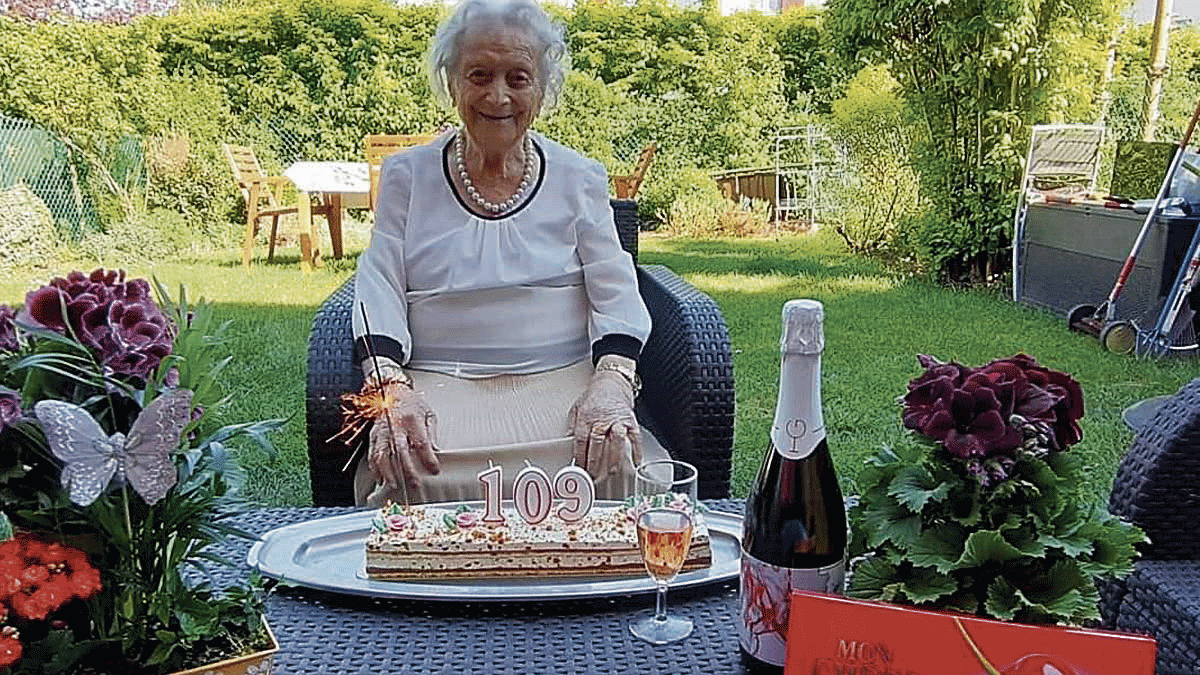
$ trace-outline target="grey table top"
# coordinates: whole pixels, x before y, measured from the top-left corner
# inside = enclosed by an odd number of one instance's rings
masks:
[[[631,637],[626,627],[630,620],[653,611],[653,595],[617,596],[568,601],[490,602],[482,603],[372,598],[278,585],[269,599],[269,619],[281,645],[274,672],[291,675],[325,673],[548,673],[748,673],[741,662],[736,635],[737,587],[735,579],[699,588],[668,593],[668,611],[692,619],[696,627],[692,635],[680,642],[658,648]],[[240,514],[233,522],[258,536],[281,526],[354,511],[350,508],[266,508]],[[222,552],[244,561],[251,542],[232,542],[222,546]],[[736,500],[708,501],[713,510],[741,514],[743,502]]]

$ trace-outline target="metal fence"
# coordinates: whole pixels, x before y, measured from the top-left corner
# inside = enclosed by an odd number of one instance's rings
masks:
[[[28,121],[0,116],[0,192],[19,186],[26,187],[43,202],[50,212],[61,235],[74,239],[80,238],[85,231],[98,231],[101,227],[99,212],[90,187],[90,168],[82,156],[60,140]]]
[[[77,241],[87,233],[102,231],[105,211],[112,215],[125,215],[137,197],[144,194],[147,183],[147,173],[144,138],[127,136],[113,143],[99,155],[87,155],[78,148],[29,121],[0,115],[0,192],[20,186],[26,188],[44,203],[54,221],[58,236],[69,241]],[[105,209],[104,204],[111,204],[111,209]]]

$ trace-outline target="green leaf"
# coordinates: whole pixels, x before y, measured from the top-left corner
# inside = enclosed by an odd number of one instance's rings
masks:
[[[1025,553],[1007,541],[999,531],[993,530],[978,530],[970,534],[967,538],[962,556],[957,562],[957,567],[977,567],[989,562],[1005,562],[1024,557]]]
[[[930,603],[950,595],[958,590],[958,581],[951,576],[928,568],[916,568],[907,575],[902,584],[902,592],[913,602],[919,604]]]
[[[944,523],[922,533],[915,544],[909,550],[909,558],[913,564],[922,567],[932,567],[941,573],[947,573],[955,569],[963,556],[966,533],[961,527],[951,523]]]
[[[851,577],[851,582],[846,593],[849,597],[887,601],[894,601],[903,588],[903,581],[898,579],[898,567],[881,556],[872,556],[862,560],[855,565]]]
[[[1025,455],[1014,468],[1024,477],[1023,485],[1031,487],[1031,497],[1027,503],[1028,510],[1046,520],[1053,518],[1061,507],[1070,500],[1063,500],[1063,491],[1066,481],[1046,462],[1038,458]]]
[[[1099,618],[1098,602],[1099,596],[1089,577],[1075,561],[1065,560],[1057,562],[1041,574],[1030,577],[1026,575],[1017,578],[1015,583],[1008,578],[999,577],[990,584],[988,590],[987,610],[998,618],[1009,620],[1015,619],[1025,621],[1053,621],[1059,623],[1078,623]]]
[[[171,654],[179,645],[177,642],[160,642],[156,647],[147,661],[147,665],[158,665],[165,662],[169,658]]]
[[[918,465],[904,467],[898,472],[888,487],[888,494],[896,499],[914,513],[920,513],[927,503],[931,501],[941,501],[948,495],[950,488],[948,484],[936,480],[926,467]]]
[[[1010,621],[1014,619],[1018,611],[1025,606],[1024,599],[1016,589],[1002,577],[998,577],[989,585],[986,603],[986,609],[991,616],[1002,620]]]
[[[893,447],[889,445],[885,445],[875,454],[867,459],[867,467],[886,467],[901,463],[901,459]]]
[[[51,630],[41,639],[29,641],[23,633],[19,637],[24,644],[22,658],[26,664],[39,664],[37,672],[43,675],[58,675],[62,673],[73,673],[79,670],[78,662],[87,652],[90,647],[88,643],[75,643],[69,630]],[[22,664],[18,663],[14,671],[24,673],[29,671],[20,669]]]
[[[917,541],[921,531],[921,517],[891,500],[887,499],[881,503],[875,502],[863,509],[863,522],[867,530],[867,545],[872,548],[880,546],[889,541],[904,548],[909,548]]]
[[[1095,507],[1090,520],[1080,530],[1080,536],[1091,536],[1094,541],[1094,547],[1089,557],[1080,562],[1086,571],[1093,576],[1111,576],[1122,579],[1133,571],[1133,561],[1137,556],[1136,546],[1148,540],[1145,533],[1138,527],[1113,516],[1100,507]]]
[[[855,487],[854,492],[860,494],[864,493],[873,486],[882,485],[886,485],[895,473],[894,467],[890,467],[886,469],[882,469],[869,463],[870,459],[868,462],[853,479]]]
[[[950,516],[961,526],[965,528],[973,528],[979,525],[983,520],[983,505],[979,493],[978,483],[973,483],[969,487],[961,486],[952,489],[946,504],[950,506]]]
[[[246,437],[253,441],[258,448],[264,450],[274,457],[275,447],[267,435],[281,429],[290,419],[277,418],[253,422],[230,424],[218,429],[211,435],[196,445],[202,447],[207,444],[216,442],[225,443],[232,438]]]
[[[1092,537],[1086,535],[1081,527],[1077,526],[1073,529],[1060,532],[1043,532],[1039,537],[1039,541],[1048,548],[1062,551],[1067,557],[1076,558],[1092,553],[1094,549],[1094,541]]]
[[[994,529],[1003,535],[1005,541],[1017,549],[1025,556],[1033,558],[1040,558],[1045,557],[1047,548],[1038,535],[1039,526],[1036,515],[1023,518],[1018,514],[1013,514]],[[1044,530],[1044,524],[1040,526]]]

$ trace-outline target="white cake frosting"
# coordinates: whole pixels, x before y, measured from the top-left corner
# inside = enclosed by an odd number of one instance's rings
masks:
[[[505,523],[494,525],[482,523],[483,510],[462,505],[387,505],[376,513],[366,543],[366,567],[369,578],[397,580],[410,579],[618,575],[638,575],[646,573],[638,548],[634,514],[629,503],[616,506],[595,506],[587,516],[576,522],[567,522],[552,514],[539,524],[529,524],[509,504],[500,509]],[[691,547],[683,570],[702,568],[711,565],[711,550],[702,512],[696,514]]]

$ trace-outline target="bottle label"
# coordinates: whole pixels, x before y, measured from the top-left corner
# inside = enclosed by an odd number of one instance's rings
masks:
[[[781,419],[778,414],[771,430],[771,438],[778,453],[786,459],[795,460],[803,459],[811,454],[825,437],[825,429],[820,414],[811,422],[799,417],[785,418]]]
[[[823,568],[787,568],[775,566],[755,559],[743,550],[741,558],[741,574],[740,595],[742,620],[739,625],[739,637],[742,648],[751,655],[764,662],[783,667],[785,661],[790,599],[793,590],[808,590],[841,594],[844,585],[845,565],[844,559]]]

